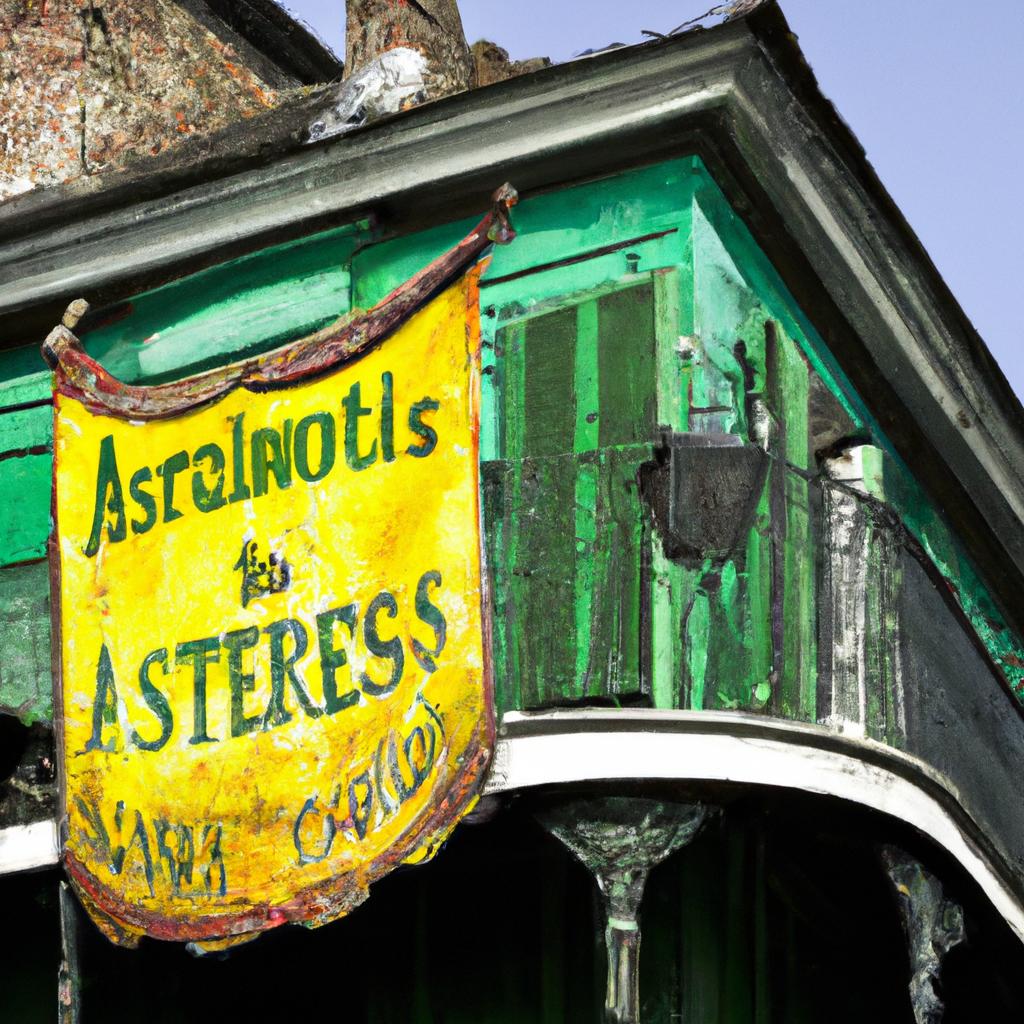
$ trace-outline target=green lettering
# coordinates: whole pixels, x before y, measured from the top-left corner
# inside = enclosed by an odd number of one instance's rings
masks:
[[[382,377],[381,428],[381,448],[384,461],[389,463],[395,461],[394,442],[394,411],[393,376],[391,372],[383,372]]]
[[[285,705],[285,680],[289,681],[301,707],[309,717],[316,718],[322,714],[322,709],[315,705],[311,699],[296,671],[295,665],[304,655],[308,647],[308,639],[306,630],[302,623],[293,619],[285,619],[268,625],[263,631],[270,636],[271,656],[271,696],[263,720],[263,728],[267,729],[287,723],[293,717]],[[292,653],[286,657],[284,650],[284,640],[286,635],[291,635],[293,643]]]
[[[231,737],[238,737],[258,729],[261,721],[261,716],[245,716],[244,711],[244,694],[253,691],[255,687],[255,676],[253,672],[247,672],[243,670],[242,656],[244,651],[255,647],[259,639],[259,630],[256,626],[225,633],[222,638],[222,643],[228,652],[228,671],[230,695]]]
[[[382,591],[370,602],[364,622],[364,639],[367,649],[377,657],[385,658],[393,662],[391,674],[388,682],[382,685],[375,682],[365,671],[361,673],[360,680],[364,692],[374,697],[383,697],[393,692],[401,679],[404,667],[404,652],[401,639],[397,636],[383,641],[378,633],[377,616],[383,610],[387,612],[388,617],[393,618],[397,617],[398,609],[396,600],[390,592]]]
[[[173,823],[164,818],[153,818],[153,825],[158,857],[166,863],[168,874],[175,894],[181,894],[184,885],[191,886],[195,859],[194,831],[191,825]],[[167,842],[168,836],[172,836],[176,841],[173,846]]]
[[[166,523],[182,517],[183,513],[174,506],[174,483],[176,475],[189,468],[189,458],[187,452],[181,451],[171,456],[158,468],[157,473],[163,480],[163,521]]]
[[[131,498],[143,509],[145,518],[141,520],[133,519],[131,525],[134,533],[141,534],[149,531],[155,524],[157,520],[157,503],[153,495],[142,489],[142,484],[153,480],[151,468],[144,467],[133,474],[130,481],[129,489]]]
[[[269,492],[269,474],[273,473],[279,489],[285,489],[291,486],[291,442],[292,420],[285,420],[284,442],[278,431],[272,428],[259,428],[251,436],[251,454],[253,485],[253,497],[259,497]]]
[[[103,725],[117,725],[117,697],[116,688],[110,655],[107,646],[103,642],[97,663],[96,682],[92,716],[92,733],[85,746],[85,752],[95,751],[112,752],[115,748],[115,740],[103,741]]]
[[[209,473],[215,477],[212,490],[207,487],[203,472],[197,469],[192,478],[192,489],[194,505],[201,511],[207,513],[223,507],[227,502],[224,495],[226,457],[220,446],[214,443],[208,443],[197,449],[193,456],[192,465],[197,468],[207,458],[210,462]]]
[[[377,455],[377,440],[374,440],[367,455],[359,456],[359,418],[371,414],[372,410],[361,405],[361,388],[359,382],[355,382],[342,402],[345,409],[345,455],[348,466],[355,471],[360,471],[375,463]]]
[[[245,479],[244,448],[244,413],[240,413],[237,417],[233,417],[232,436],[232,464],[233,490],[229,497],[231,504],[250,498],[251,493]]]
[[[124,540],[127,534],[127,525],[124,506],[122,487],[117,466],[113,435],[108,435],[100,442],[99,461],[95,494],[94,515],[89,539],[84,550],[85,556],[90,557],[96,554],[100,545],[102,530],[108,511],[114,520],[106,523],[108,537],[111,543],[116,543]]]
[[[358,703],[360,695],[358,690],[354,688],[338,695],[336,672],[348,663],[347,655],[344,647],[334,647],[334,623],[342,623],[349,628],[350,637],[354,636],[357,620],[358,606],[354,603],[342,607],[329,610],[317,615],[316,620],[326,713],[331,715]]]
[[[436,659],[442,652],[446,643],[447,624],[443,613],[430,599],[429,588],[431,584],[436,587],[440,587],[442,583],[441,573],[434,571],[430,571],[422,575],[417,586],[415,601],[416,614],[420,620],[433,629],[435,636],[435,646],[429,649],[415,638],[412,642],[413,655],[418,664],[427,672],[431,673],[437,670]]]
[[[424,458],[430,455],[436,447],[438,436],[434,428],[422,421],[422,413],[429,411],[437,411],[440,407],[440,403],[436,400],[428,397],[411,405],[408,420],[410,430],[422,439],[421,443],[407,447],[407,453],[415,457]]]
[[[156,740],[146,741],[133,729],[131,737],[132,744],[142,750],[153,752],[160,750],[167,742],[173,732],[173,717],[167,696],[154,685],[149,676],[151,665],[159,663],[165,676],[168,674],[168,652],[165,647],[147,654],[139,670],[139,681],[142,695],[147,705],[157,718],[161,726],[160,736]]]
[[[207,663],[219,661],[220,640],[215,637],[178,644],[175,653],[175,661],[191,660],[193,669],[193,734],[189,741],[191,745],[216,742],[218,740],[207,735]]]
[[[336,455],[336,446],[335,423],[333,416],[326,412],[320,412],[306,417],[299,421],[295,429],[294,442],[294,460],[296,472],[303,481],[315,482],[325,477],[334,466]],[[319,465],[315,472],[310,469],[309,462],[308,439],[309,430],[314,425],[318,425],[320,430],[320,448]]]

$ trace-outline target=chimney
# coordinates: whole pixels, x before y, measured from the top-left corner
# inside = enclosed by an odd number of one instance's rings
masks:
[[[427,98],[435,99],[468,89],[471,83],[472,62],[456,0],[347,0],[345,78],[355,74],[390,50],[402,47],[419,51],[427,61],[425,79]]]

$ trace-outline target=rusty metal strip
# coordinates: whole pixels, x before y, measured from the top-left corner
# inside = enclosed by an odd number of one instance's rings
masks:
[[[254,391],[268,391],[318,375],[351,360],[378,344],[482,255],[491,244],[509,242],[516,236],[507,214],[518,198],[516,190],[506,183],[493,194],[494,206],[465,238],[399,287],[368,312],[354,311],[317,332],[272,351],[178,381],[149,386],[128,385],[118,380],[87,354],[72,328],[88,307],[81,299],[71,306],[63,324],[53,330],[42,345],[43,356],[51,367],[58,370],[56,388],[97,414],[148,422],[178,415],[208,403],[239,387]]]
[[[13,449],[4,452],[0,452],[0,462],[6,461],[10,459],[49,454],[52,450],[51,444],[42,444],[24,448]]]
[[[482,282],[481,289],[489,288],[543,272],[574,265],[624,250],[647,242],[657,240],[678,233],[678,228],[671,228],[596,248],[561,259],[530,267]]]
[[[7,405],[0,406],[0,415],[6,415],[48,406],[52,406],[53,402],[52,397],[49,397],[41,399],[33,400]]]

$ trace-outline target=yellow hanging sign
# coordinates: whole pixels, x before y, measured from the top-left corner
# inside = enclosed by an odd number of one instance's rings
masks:
[[[434,265],[368,315],[253,363],[160,389],[132,389],[101,378],[65,327],[47,341],[58,374],[55,398],[55,620],[59,630],[66,867],[82,899],[112,939],[132,943],[142,934],[215,946],[288,921],[329,922],[363,901],[371,882],[398,864],[428,857],[477,798],[493,743],[493,707],[486,655],[478,476],[479,378],[478,267],[465,271],[470,251]],[[438,279],[456,277],[433,299]],[[376,332],[388,339],[367,352]]]

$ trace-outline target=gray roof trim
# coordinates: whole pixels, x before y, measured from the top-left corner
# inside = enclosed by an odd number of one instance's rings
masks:
[[[749,34],[736,30],[701,47],[672,45],[631,50],[631,59],[592,59],[434,103],[323,144],[295,146],[268,165],[259,165],[193,184],[154,199],[132,201],[134,178],[147,167],[141,162],[124,181],[118,173],[107,175],[99,192],[88,182],[18,197],[0,206],[0,315],[35,306],[59,295],[71,298],[111,281],[186,264],[195,257],[253,240],[253,248],[276,229],[297,235],[418,194],[417,204],[434,206],[464,189],[468,180],[493,182],[514,167],[565,157],[580,147],[617,141],[624,132],[656,134],[694,114],[723,106],[731,90],[734,63],[752,49]],[[297,111],[313,120],[309,104]]]
[[[1019,571],[1024,570],[1024,427],[1020,406],[995,363],[914,237],[908,246],[906,222],[882,216],[872,186],[881,187],[873,176],[865,183],[862,167],[850,166],[842,152],[829,144],[821,125],[801,103],[768,59],[748,62],[737,76],[729,98],[729,116],[747,163],[877,369],[906,409],[926,428],[931,443],[985,515]]]
[[[186,164],[184,156],[140,162],[134,170],[14,199],[0,206],[0,319],[24,325],[41,312],[55,320],[64,303],[83,294],[100,303],[258,247],[372,214],[401,231],[477,210],[497,183],[510,179],[524,194],[681,153],[700,152],[882,424],[968,544],[1011,619],[1024,632],[1024,611],[1017,600],[1024,575],[1024,413],[990,356],[867,162],[856,141],[821,95],[775,3],[769,3],[746,19],[661,42],[611,52],[440,101],[323,144],[303,146],[303,130],[323,93],[281,108],[190,151],[204,158]]]

